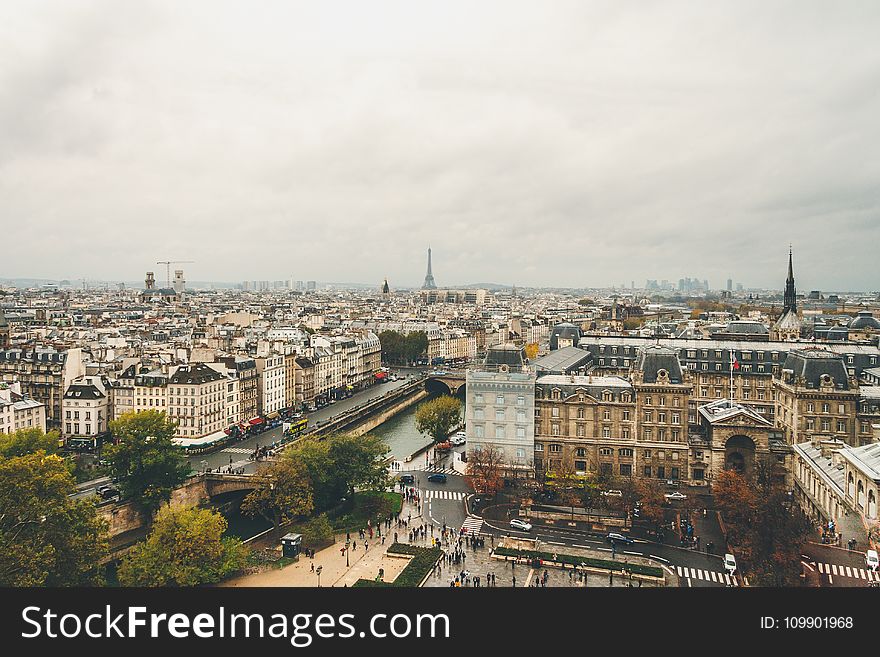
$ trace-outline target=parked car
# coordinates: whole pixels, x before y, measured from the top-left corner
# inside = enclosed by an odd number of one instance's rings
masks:
[[[454,435],[449,441],[453,446],[458,446],[466,444],[466,437],[459,435]]]
[[[606,541],[610,543],[617,542],[627,544],[633,544],[635,540],[630,537],[616,532],[611,532],[606,536]]]
[[[440,473],[436,473],[428,476],[428,482],[441,483],[447,483],[447,475]]]
[[[733,575],[737,568],[737,564],[734,555],[726,553],[724,557],[724,568],[729,574]]]
[[[415,478],[414,475],[410,474],[404,474],[399,477],[399,481],[403,482],[404,483],[411,484],[415,482]]]
[[[878,552],[872,549],[868,549],[866,553],[866,564],[869,569],[876,572],[878,570],[878,566],[880,566],[880,558],[878,558]]]
[[[615,489],[609,489],[611,490],[601,491],[601,495],[609,497],[622,497],[623,494],[622,491]]]
[[[664,497],[669,500],[683,500],[687,498],[687,495],[681,493],[677,491],[665,494]]]
[[[532,526],[529,522],[516,518],[510,520],[510,528],[522,531],[529,532],[532,530]]]
[[[99,486],[95,489],[97,494],[104,500],[111,499],[120,495],[120,492],[118,488],[109,484],[105,484]]]

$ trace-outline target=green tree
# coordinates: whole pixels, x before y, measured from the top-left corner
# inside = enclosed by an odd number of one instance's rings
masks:
[[[415,415],[416,427],[419,432],[428,436],[436,443],[445,441],[452,429],[461,424],[461,404],[458,399],[445,395],[421,404],[417,409]]]
[[[428,345],[428,339],[426,333],[420,331],[407,334],[405,341],[405,350],[407,361],[412,362],[418,360],[427,353]]]
[[[41,451],[47,454],[56,454],[59,444],[59,434],[54,431],[47,433],[38,428],[24,428],[9,434],[0,433],[0,457],[11,458]]]
[[[107,551],[107,523],[99,516],[92,501],[71,499],[70,495],[75,492],[75,482],[63,458],[40,451],[10,458],[0,457],[0,586],[72,586],[100,583],[98,564]]]
[[[118,572],[119,582],[124,586],[155,587],[190,586],[217,582],[244,566],[248,550],[237,538],[223,537],[228,522],[218,513],[207,509],[166,505],[159,510],[149,536],[145,542],[135,546],[123,560]]]
[[[110,431],[117,443],[105,449],[104,455],[111,463],[111,473],[120,480],[123,497],[132,499],[148,518],[165,502],[169,501],[173,489],[185,481],[191,468],[179,449],[172,442],[178,424],[169,420],[165,412],[150,410],[137,413],[129,411],[110,423]]]
[[[389,477],[385,461],[389,448],[381,439],[373,435],[356,436],[351,434],[338,434],[327,438],[332,475],[339,488],[352,499],[356,489],[374,491],[384,490],[389,485]]]
[[[302,534],[304,543],[310,547],[315,546],[325,546],[333,543],[335,538],[335,532],[327,514],[321,514],[304,524],[302,528]]]
[[[273,462],[259,472],[255,477],[257,484],[256,488],[247,495],[242,503],[241,508],[244,513],[253,516],[259,515],[272,522],[276,537],[282,524],[309,514],[314,507],[312,484],[305,464],[292,453],[283,453],[281,458]]]
[[[401,364],[405,361],[404,346],[404,336],[396,331],[385,330],[379,333],[378,337],[380,341],[382,352],[382,361],[388,364]]]

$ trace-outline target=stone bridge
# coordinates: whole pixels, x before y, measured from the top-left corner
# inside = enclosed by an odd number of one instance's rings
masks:
[[[440,374],[431,374],[426,377],[425,382],[425,389],[430,393],[436,393],[456,396],[463,400],[465,397],[465,392],[466,374],[464,370],[453,370]]]

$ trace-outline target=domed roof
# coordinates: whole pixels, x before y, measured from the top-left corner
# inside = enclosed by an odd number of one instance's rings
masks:
[[[880,322],[877,318],[873,317],[870,311],[860,311],[855,319],[850,323],[849,328],[854,329],[862,329],[866,328],[871,329],[880,329]]]
[[[660,377],[660,373],[665,372],[670,383],[682,383],[682,370],[677,351],[658,345],[649,345],[642,349],[635,368],[642,372],[642,380],[646,383],[656,383]]]

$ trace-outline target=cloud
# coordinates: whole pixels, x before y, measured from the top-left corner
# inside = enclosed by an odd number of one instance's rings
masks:
[[[137,280],[160,259],[187,258],[189,280],[299,279],[420,284],[430,243],[438,283],[495,282],[553,286],[606,285],[694,275],[720,288],[728,277],[749,286],[783,286],[788,243],[794,243],[799,288],[876,289],[875,244],[880,243],[880,126],[880,54],[875,45],[880,19],[877,3],[848,3],[845,11],[823,3],[593,3],[223,2],[79,3],[11,3],[0,10],[0,200],[5,249],[0,275]]]

